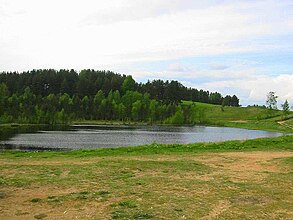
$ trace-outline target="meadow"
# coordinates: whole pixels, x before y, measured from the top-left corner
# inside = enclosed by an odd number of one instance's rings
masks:
[[[1,152],[0,157],[0,186],[0,219],[7,219],[178,219],[292,219],[292,198],[293,136],[282,136],[284,137],[214,143],[179,145],[161,145],[155,144],[144,146],[109,149],[81,150],[66,152]]]
[[[285,115],[282,111],[278,110],[271,109],[271,110],[264,107],[259,106],[237,107],[227,106],[223,107],[219,105],[208,104],[204,103],[187,101],[182,101],[182,105],[190,105],[194,104],[198,112],[203,112],[202,118],[203,124],[210,125],[214,125],[232,127],[261,130],[274,131],[279,131],[287,133],[291,133],[293,130],[293,113],[291,112]],[[199,116],[194,116],[197,118]]]

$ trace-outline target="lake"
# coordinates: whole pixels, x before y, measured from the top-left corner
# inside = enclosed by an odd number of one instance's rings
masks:
[[[216,142],[230,140],[244,140],[265,137],[275,137],[283,135],[282,133],[262,131],[258,130],[251,130],[235,128],[219,127],[193,126],[187,127],[165,126],[127,126],[121,125],[117,126],[111,125],[80,125],[76,126],[72,126],[70,130],[56,131],[41,131],[30,133],[17,134],[7,140],[0,141],[0,149],[43,150],[64,150],[83,149],[108,148],[122,146],[133,146],[156,143],[169,144],[175,143],[182,144],[201,142]]]

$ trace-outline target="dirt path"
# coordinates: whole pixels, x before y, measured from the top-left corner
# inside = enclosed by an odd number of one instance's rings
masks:
[[[240,123],[247,123],[249,121],[245,120],[233,120],[235,121],[231,121],[229,122]]]
[[[293,129],[293,126],[286,124],[286,120],[282,121],[278,121],[278,125],[279,124],[283,126],[288,128]]]

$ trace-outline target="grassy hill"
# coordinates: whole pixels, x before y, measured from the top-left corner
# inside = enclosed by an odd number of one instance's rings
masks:
[[[293,118],[288,120],[285,122],[285,123],[289,125],[293,126]]]
[[[194,104],[198,112],[202,112],[201,121],[204,124],[224,126],[245,128],[266,130],[273,131],[292,132],[293,130],[291,127],[293,123],[293,115],[292,111],[288,116],[284,116],[283,112],[279,110],[270,110],[266,108],[262,107],[255,106],[243,107],[235,107],[227,106],[223,107],[219,105],[216,105],[203,103],[187,101],[182,101],[182,105],[190,105]],[[284,123],[279,123],[280,121],[284,121]]]

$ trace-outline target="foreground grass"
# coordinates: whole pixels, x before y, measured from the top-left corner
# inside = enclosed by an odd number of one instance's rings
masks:
[[[284,137],[260,139],[245,141],[232,141],[219,143],[180,145],[153,145],[137,147],[110,149],[84,150],[68,152],[47,152],[39,153],[5,152],[0,154],[0,219],[139,219],[292,219],[292,204],[293,135]]]

